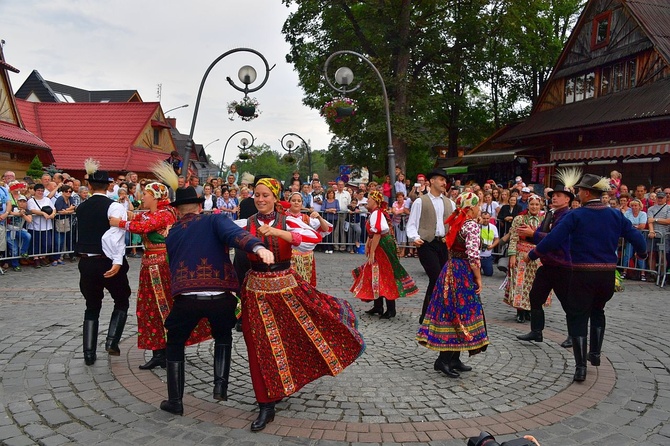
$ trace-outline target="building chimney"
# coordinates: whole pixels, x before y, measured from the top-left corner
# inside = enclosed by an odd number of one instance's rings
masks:
[[[176,118],[170,117],[166,117],[166,120],[169,125],[173,128],[176,129]]]

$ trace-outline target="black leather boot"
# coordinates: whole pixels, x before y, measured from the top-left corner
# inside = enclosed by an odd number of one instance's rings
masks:
[[[144,364],[139,366],[139,369],[144,370],[149,370],[153,369],[157,367],[166,368],[166,350],[164,349],[152,350],[152,358]]]
[[[565,341],[564,341],[559,345],[564,348],[572,348],[573,346],[573,339],[572,337],[568,335]]]
[[[167,361],[167,378],[168,400],[163,400],[160,405],[160,409],[177,415],[183,415],[183,402],[182,402],[184,390],[184,361]]]
[[[257,432],[263,430],[270,422],[274,421],[275,415],[275,403],[259,403],[259,415],[257,419],[251,424],[251,432]]]
[[[541,309],[537,310],[530,310],[531,318],[531,331],[525,335],[518,335],[516,339],[527,341],[543,342],[543,338],[542,331],[544,328],[545,322],[545,318],[544,311]]]
[[[109,355],[116,356],[120,356],[120,350],[118,346],[124,329],[127,317],[127,312],[118,310],[114,310],[111,315],[108,332],[106,340],[105,348]]]
[[[439,355],[434,364],[434,370],[438,371],[442,371],[445,375],[451,378],[457,378],[461,375],[451,367],[451,362],[454,352],[441,351]]]
[[[524,310],[520,309],[517,309],[516,322],[519,323],[524,323]]]
[[[215,343],[214,352],[214,382],[213,397],[215,400],[226,401],[228,400],[227,393],[231,361],[231,356],[232,348],[231,341],[224,343]]]
[[[587,371],[587,367],[586,363],[587,357],[587,337],[572,337],[572,345],[576,366],[574,377],[574,381],[581,382],[586,379]]]
[[[383,313],[380,317],[380,319],[388,319],[392,318],[396,316],[396,307],[395,300],[392,300],[386,299],[387,307],[387,311]]]
[[[382,315],[384,311],[383,310],[383,298],[381,297],[376,299],[375,299],[373,303],[373,307],[369,310],[365,311],[366,314],[373,315],[377,314]]]
[[[83,327],[83,344],[84,360],[86,365],[93,365],[97,358],[96,354],[99,320],[84,320]]]
[[[604,338],[605,327],[595,327],[591,326],[590,333],[590,350],[588,356],[590,363],[594,366],[599,366],[601,362],[600,358],[602,345]]]
[[[467,372],[472,370],[472,367],[465,365],[460,359],[460,352],[454,352],[451,358],[450,363],[451,369],[455,371],[463,372]]]

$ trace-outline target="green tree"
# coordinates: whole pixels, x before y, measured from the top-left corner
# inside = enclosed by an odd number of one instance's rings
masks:
[[[43,165],[38,156],[36,155],[31,162],[27,171],[26,174],[34,179],[39,179],[44,174]]]

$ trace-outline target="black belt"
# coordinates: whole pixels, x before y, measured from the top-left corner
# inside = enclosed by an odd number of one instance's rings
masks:
[[[440,237],[436,236],[433,240],[433,242],[446,243],[446,237]]]
[[[178,297],[192,300],[204,301],[217,300],[222,299],[230,296],[234,297],[230,292],[223,293],[212,295],[198,295],[200,294],[186,295],[183,294]]]
[[[252,263],[250,268],[254,271],[261,272],[274,272],[286,270],[290,268],[291,264],[290,262],[281,262],[270,265],[263,263]]]

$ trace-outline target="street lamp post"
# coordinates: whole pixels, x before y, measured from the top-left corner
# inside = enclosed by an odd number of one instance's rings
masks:
[[[280,143],[283,149],[289,153],[290,156],[292,150],[295,145],[293,141],[289,139],[288,141],[284,141],[288,136],[293,136],[301,140],[306,149],[307,153],[308,161],[308,177],[313,174],[312,170],[312,166],[311,151],[309,144],[299,135],[291,132],[286,134],[280,139]]]
[[[172,108],[164,112],[163,114],[166,115],[170,112],[178,109],[185,108],[189,106],[189,104],[185,104],[180,106]]]
[[[208,143],[204,146],[203,145],[203,150],[207,148],[210,145],[220,140],[220,138],[218,138]]]
[[[384,102],[386,117],[388,144],[388,172],[391,179],[391,185],[395,184],[396,179],[395,174],[395,153],[393,145],[389,105],[388,97],[384,81],[379,71],[371,61],[361,54],[350,50],[343,50],[335,52],[328,57],[324,65],[324,73],[326,81],[331,88],[343,94],[357,90],[362,85],[360,84],[351,89],[347,90],[348,85],[352,82],[354,77],[352,70],[347,67],[342,67],[335,71],[335,81],[344,87],[336,87],[331,81],[328,76],[328,66],[331,60],[338,55],[349,54],[356,56],[368,64],[376,74],[381,84]]]
[[[226,152],[228,144],[235,135],[242,133],[248,134],[251,138],[251,142],[246,138],[241,138],[240,142],[239,149],[244,151],[249,147],[253,146],[255,139],[253,134],[246,130],[239,130],[231,135],[226,142],[224,148],[220,166],[220,176],[223,175],[223,169]]]
[[[205,82],[210,72],[216,64],[228,55],[239,52],[249,52],[255,54],[263,61],[265,68],[265,76],[260,85],[254,88],[249,88],[249,85],[255,82],[257,75],[256,71],[253,67],[246,65],[240,68],[238,72],[238,78],[244,85],[244,87],[238,87],[230,77],[225,78],[233,88],[245,94],[256,91],[263,87],[268,80],[270,72],[274,67],[270,68],[269,64],[263,55],[259,52],[253,49],[247,48],[235,48],[224,53],[214,60],[207,69],[204,74],[199,88],[191,125],[188,141],[186,145],[183,163],[188,173],[189,160],[194,144],[193,139],[200,103]]]

